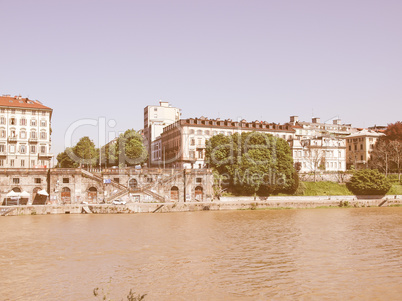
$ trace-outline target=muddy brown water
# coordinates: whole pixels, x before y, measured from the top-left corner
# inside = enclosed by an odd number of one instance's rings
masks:
[[[122,300],[131,288],[139,293],[148,294],[145,300],[399,300],[402,295],[402,208],[352,208],[348,209],[313,209],[291,210],[201,212],[154,214],[110,215],[61,215],[4,217],[0,218],[0,282],[1,300],[97,300],[92,294],[93,288],[102,287],[112,300]]]

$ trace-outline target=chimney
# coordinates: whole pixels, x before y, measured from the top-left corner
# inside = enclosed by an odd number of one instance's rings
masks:
[[[297,116],[290,116],[290,123],[293,123],[294,124],[299,121],[299,117]]]
[[[312,118],[312,123],[320,123],[320,118],[316,117]]]

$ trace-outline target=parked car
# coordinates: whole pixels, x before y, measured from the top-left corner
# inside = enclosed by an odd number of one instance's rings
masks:
[[[126,203],[127,202],[122,200],[116,199],[118,200],[114,200],[112,203],[115,205],[125,205]]]

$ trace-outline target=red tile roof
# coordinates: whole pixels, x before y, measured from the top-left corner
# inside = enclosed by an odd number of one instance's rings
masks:
[[[15,97],[7,96],[0,96],[0,107],[18,107],[30,109],[39,109],[52,110],[52,109],[48,107],[43,105],[43,104],[36,100],[30,100],[27,98],[23,98],[19,96],[13,96]]]

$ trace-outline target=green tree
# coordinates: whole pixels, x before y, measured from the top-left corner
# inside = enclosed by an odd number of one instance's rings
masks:
[[[57,159],[58,163],[57,162],[56,168],[74,168],[78,167],[79,164],[73,160],[72,160],[68,154],[68,153],[72,152],[72,150],[71,148],[67,148],[64,152],[62,152],[57,155]]]
[[[355,195],[384,195],[388,192],[392,185],[391,185],[390,181],[386,178],[384,174],[380,173],[377,169],[364,169],[362,170],[355,171],[351,179],[347,184],[347,188]]]
[[[249,132],[240,134],[236,133],[230,136],[218,135],[214,136],[207,142],[206,151],[206,156],[207,164],[214,169],[221,175],[226,175],[229,180],[229,187],[238,193],[244,194],[267,195],[272,193],[286,191],[294,187],[295,183],[293,161],[289,146],[286,141],[268,134],[257,132]]]
[[[96,166],[98,157],[98,152],[93,141],[87,136],[83,137],[82,137],[73,149],[73,153],[77,156],[76,157],[75,159],[73,155],[72,159],[77,161],[80,165],[92,166]]]
[[[135,165],[144,163],[147,159],[147,151],[144,145],[142,136],[133,129],[128,129],[119,139],[119,145],[118,143],[119,150],[119,154],[124,156],[125,162],[129,165]]]

